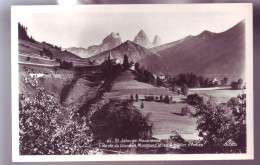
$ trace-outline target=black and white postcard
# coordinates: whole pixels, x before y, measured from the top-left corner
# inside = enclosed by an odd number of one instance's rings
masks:
[[[252,4],[227,4],[130,5],[22,6],[12,6],[12,143],[13,161],[19,162],[76,161],[160,160],[209,160],[232,159],[254,159],[253,118],[253,58],[252,29]]]

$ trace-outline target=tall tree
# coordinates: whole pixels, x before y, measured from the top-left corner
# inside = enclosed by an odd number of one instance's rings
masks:
[[[137,61],[135,64],[135,70],[138,71],[140,67],[140,65]]]
[[[163,86],[163,82],[157,75],[156,84],[158,87]]]
[[[124,70],[128,70],[130,68],[130,64],[128,58],[128,57],[125,53],[123,61],[123,66]]]
[[[136,101],[138,101],[138,94],[136,94],[135,97]]]

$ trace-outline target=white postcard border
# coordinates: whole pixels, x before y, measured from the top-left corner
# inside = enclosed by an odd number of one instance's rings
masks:
[[[11,55],[11,68],[12,76],[11,74],[12,82],[11,80],[12,88],[12,162],[55,162],[78,161],[142,161],[165,160],[233,160],[254,159],[254,129],[253,125],[254,121],[253,112],[254,109],[253,104],[253,42],[252,11],[253,5],[248,3],[236,3],[231,4],[176,4],[168,5],[170,4],[136,5],[87,5],[81,6],[77,5],[73,6],[12,6],[11,9]],[[247,97],[247,147],[247,153],[235,154],[164,154],[124,155],[45,155],[29,156],[19,155],[19,106],[18,101],[19,97],[19,86],[18,53],[18,27],[17,29],[19,11],[42,11],[57,9],[62,10],[66,9],[71,10],[74,8],[84,8],[88,9],[88,12],[95,11],[106,8],[108,12],[112,12],[115,6],[122,12],[131,11],[142,8],[144,12],[148,12],[152,9],[156,9],[156,11],[163,11],[171,9],[171,7],[178,5],[180,9],[186,6],[193,7],[195,6],[201,10],[206,5],[213,7],[217,10],[223,9],[226,10],[230,7],[236,8],[240,7],[244,10],[249,10],[245,20],[246,30],[246,79],[247,87],[246,91]]]

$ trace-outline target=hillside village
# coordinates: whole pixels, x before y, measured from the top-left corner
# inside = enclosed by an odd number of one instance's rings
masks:
[[[95,47],[102,47],[102,51],[93,55],[88,54],[88,58],[83,58],[65,49],[47,42],[39,42],[32,37],[28,37],[26,28],[19,23],[19,48],[18,52],[19,66],[19,105],[20,155],[49,154],[113,154],[117,153],[134,154],[149,153],[153,154],[172,153],[210,153],[246,152],[245,111],[245,92],[243,50],[243,29],[244,22],[242,21],[225,32],[216,34],[202,32],[200,35],[186,38],[181,41],[160,45],[160,39],[157,35],[152,43],[147,41],[145,31],[140,31],[133,42],[128,40],[122,44],[119,34],[112,33],[103,40],[102,44]],[[106,148],[108,138],[114,142],[118,139],[154,139],[158,141],[154,145],[167,144],[169,146],[149,148],[136,147]],[[228,60],[219,58],[227,55],[225,51],[221,51],[209,44],[220,46],[221,42],[235,33],[232,42],[228,39],[225,44],[239,49],[229,56]],[[236,142],[238,147],[228,148],[219,147],[219,144],[231,138]],[[185,43],[197,45],[194,51],[198,56],[189,60],[188,49]],[[172,144],[190,145],[192,143],[200,145],[189,147],[171,147]],[[232,125],[232,129],[223,128],[219,123],[224,123],[228,125]],[[214,122],[203,125],[205,120],[213,121],[218,120],[218,124]],[[204,56],[209,53],[208,49],[216,54],[209,57]],[[220,133],[210,128],[223,129]],[[234,59],[238,59],[235,63],[229,62]],[[208,42],[208,46],[204,46],[204,42]],[[216,137],[215,141],[208,140]],[[129,142],[123,145],[130,146]],[[227,73],[226,67],[230,68]],[[141,40],[145,37],[145,42]],[[111,47],[103,45],[112,45]]]

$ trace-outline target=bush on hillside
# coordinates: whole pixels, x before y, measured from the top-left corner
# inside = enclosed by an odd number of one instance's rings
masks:
[[[201,97],[197,94],[190,94],[192,95],[188,95],[187,98],[187,103],[191,105],[197,106],[203,103],[203,97]]]
[[[19,96],[19,150],[21,155],[66,155],[91,154],[100,153],[101,151],[97,148],[91,146],[91,142],[94,140],[87,122],[86,117],[80,117],[79,115],[75,114],[73,109],[69,109],[61,108],[59,104],[55,101],[52,95],[51,95],[42,87],[40,85],[36,78],[37,77],[32,77],[28,74],[24,79],[23,82],[31,86],[32,90],[28,93],[20,93]]]
[[[202,141],[204,145],[204,152],[209,153],[245,153],[247,149],[246,142],[246,95],[242,94],[235,98],[230,99],[227,104],[228,105],[222,104],[219,105],[209,100],[206,104],[201,104],[196,112],[193,116],[198,118],[197,121],[198,124],[197,129],[199,131],[199,135],[204,139]],[[224,146],[226,142],[231,139],[238,146],[226,147]]]
[[[164,98],[164,102],[169,104],[170,103],[170,99],[168,95],[167,94]]]
[[[239,90],[239,89],[243,89],[243,81],[244,80],[240,79],[236,82],[234,80],[231,84],[232,89]]]
[[[64,59],[61,63],[60,61],[60,68],[65,69],[71,69],[73,67],[73,63],[71,62],[69,62],[65,60]]]
[[[144,103],[142,101],[141,105],[141,108],[144,108]]]
[[[138,102],[139,97],[137,93],[135,96],[136,103],[137,102]]]
[[[99,111],[95,112],[93,117],[94,127],[95,132],[93,133],[99,138],[105,140],[109,138],[125,138],[129,139],[150,138],[152,134],[152,124],[146,120],[146,119],[139,110],[134,107],[132,102],[130,101],[126,101],[120,102],[115,100],[111,102]]]

